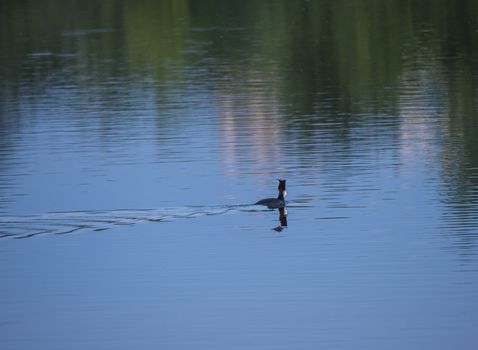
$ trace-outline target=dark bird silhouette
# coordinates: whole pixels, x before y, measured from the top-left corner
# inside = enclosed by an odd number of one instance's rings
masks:
[[[286,185],[286,180],[284,179],[279,179],[278,190],[279,192],[277,198],[268,198],[260,200],[255,203],[255,205],[262,205],[266,206],[271,209],[284,208],[286,205],[285,200],[286,194],[287,196]]]

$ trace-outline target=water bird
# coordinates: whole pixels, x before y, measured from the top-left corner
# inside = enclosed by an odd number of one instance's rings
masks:
[[[284,179],[278,179],[279,183],[278,186],[278,190],[279,192],[277,198],[268,198],[262,199],[256,202],[255,205],[262,205],[266,206],[270,209],[275,209],[282,208],[286,207],[285,198],[287,194],[286,187],[286,180]]]

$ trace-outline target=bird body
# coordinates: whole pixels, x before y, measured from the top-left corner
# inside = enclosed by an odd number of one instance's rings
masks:
[[[286,205],[285,198],[287,194],[286,187],[286,181],[285,179],[283,180],[277,180],[279,181],[278,190],[279,192],[277,198],[268,198],[262,199],[256,202],[255,205],[262,205],[266,206],[271,209],[284,208]]]

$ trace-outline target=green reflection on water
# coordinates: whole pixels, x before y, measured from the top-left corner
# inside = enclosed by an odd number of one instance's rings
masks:
[[[474,1],[377,1],[266,1],[254,2],[209,0],[205,1],[53,1],[3,1],[0,5],[0,26],[1,127],[5,130],[14,125],[5,109],[6,101],[16,100],[25,86],[40,90],[49,84],[82,86],[84,90],[109,81],[142,82],[146,77],[156,82],[156,103],[161,106],[173,85],[175,95],[189,94],[191,87],[229,95],[232,100],[245,97],[260,103],[262,110],[273,110],[280,104],[281,128],[285,134],[287,129],[300,130],[304,151],[314,143],[315,132],[328,124],[340,143],[348,144],[354,124],[361,123],[361,113],[376,115],[377,124],[386,120],[392,126],[387,131],[392,138],[398,136],[404,98],[410,86],[418,87],[444,120],[439,124],[443,174],[449,178],[460,200],[476,201],[476,196],[467,196],[470,186],[476,189],[478,178],[474,175],[478,166],[477,97],[478,3]],[[117,88],[114,83],[95,91],[97,98],[110,101]],[[407,109],[413,109],[414,98],[409,98]]]

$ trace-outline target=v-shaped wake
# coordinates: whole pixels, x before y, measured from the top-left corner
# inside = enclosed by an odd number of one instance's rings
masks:
[[[235,206],[199,207],[192,206],[186,207],[178,207],[154,209],[124,209],[107,211],[107,210],[76,211],[72,212],[57,212],[34,215],[26,215],[8,216],[0,217],[0,238],[10,237],[17,239],[21,239],[44,234],[67,234],[82,230],[88,230],[99,231],[109,229],[116,226],[127,225],[132,225],[148,221],[153,221],[157,222],[211,215],[218,215],[233,211],[247,210],[248,205],[237,205]]]

